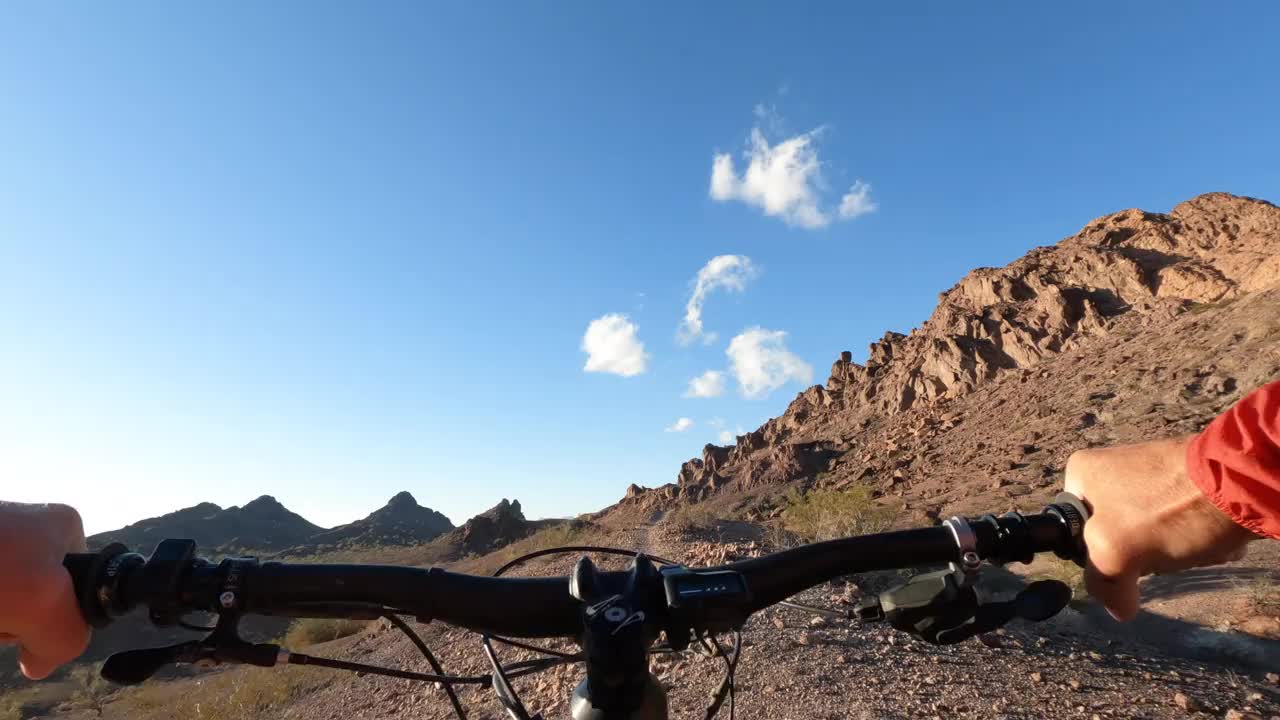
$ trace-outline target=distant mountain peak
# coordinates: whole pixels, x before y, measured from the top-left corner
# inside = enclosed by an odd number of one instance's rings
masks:
[[[482,513],[476,517],[483,517],[498,521],[509,519],[517,520],[521,522],[525,520],[519,500],[509,500],[504,498],[498,504]]]
[[[206,502],[157,517],[145,519],[121,529],[98,534],[89,538],[90,546],[99,547],[113,541],[121,542],[132,549],[146,552],[151,550],[159,540],[175,537],[193,538],[202,549],[225,547],[237,549],[268,550],[287,548],[304,542],[323,529],[290,511],[271,495],[264,495],[240,507],[235,505],[224,509],[215,504]]]
[[[408,507],[420,507],[414,496],[409,491],[401,491],[390,498],[386,504],[387,508]]]
[[[287,511],[284,505],[277,500],[274,496],[268,495],[262,495],[248,503],[243,508],[244,510],[261,511]]]
[[[362,519],[319,533],[311,539],[312,543],[322,545],[349,544],[411,545],[429,541],[454,529],[452,522],[444,515],[432,509],[420,505],[409,491],[401,491],[390,498],[385,505]]]

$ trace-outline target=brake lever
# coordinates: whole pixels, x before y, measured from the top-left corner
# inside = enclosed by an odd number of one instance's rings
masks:
[[[125,651],[111,655],[102,666],[101,677],[113,683],[123,685],[137,685],[150,678],[164,666],[176,664],[191,664],[201,668],[211,667],[223,664],[248,664],[263,667],[274,667],[280,659],[281,647],[271,644],[253,644],[242,641],[239,645],[210,644],[203,640],[185,642],[169,646]]]
[[[190,664],[203,669],[224,664],[247,664],[262,667],[275,667],[286,654],[278,645],[249,643],[238,636],[239,613],[230,610],[222,612],[213,631],[201,640],[184,642],[169,646],[125,651],[111,655],[103,665],[101,675],[105,680],[122,685],[133,685],[146,681],[165,665]]]

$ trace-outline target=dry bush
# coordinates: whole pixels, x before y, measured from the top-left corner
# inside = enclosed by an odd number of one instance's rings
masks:
[[[1072,561],[1050,555],[1042,558],[1037,562],[1038,567],[1029,575],[1032,580],[1055,580],[1066,584],[1072,593],[1072,604],[1082,603],[1088,600],[1089,594],[1085,584],[1083,568]]]
[[[703,530],[714,527],[717,523],[718,519],[708,506],[701,504],[683,504],[674,510],[667,513],[663,518],[663,522],[677,531],[684,532]]]
[[[243,667],[214,673],[189,681],[147,683],[117,694],[112,706],[113,714],[123,711],[130,720],[155,720],[175,718],[186,720],[236,720],[272,716],[270,711],[281,707],[319,686],[327,676],[321,669],[283,666],[278,668]]]
[[[42,717],[48,714],[57,706],[73,698],[74,686],[69,679],[49,679],[41,682],[25,682],[19,686],[9,687],[0,687],[0,720],[21,720],[25,718]]]
[[[827,540],[886,531],[893,527],[898,518],[898,512],[894,509],[876,504],[870,489],[862,485],[855,485],[845,490],[813,490],[805,494],[793,489],[785,496],[786,504],[782,517],[785,530],[808,542]]]
[[[311,618],[306,618],[295,621],[284,636],[283,645],[292,648],[299,648],[335,640],[357,634],[365,629],[370,622],[366,620]]]
[[[567,520],[561,523],[542,528],[529,536],[505,546],[483,558],[467,571],[483,574],[492,573],[500,567],[517,558],[530,553],[560,547],[585,544],[584,540],[590,533],[593,526],[590,522],[578,520]]]
[[[70,672],[70,679],[74,688],[72,700],[78,707],[91,711],[98,717],[102,717],[107,700],[113,691],[112,686],[101,676],[100,665],[78,665]]]
[[[1274,580],[1267,576],[1260,576],[1239,584],[1244,594],[1250,611],[1257,615],[1272,616],[1280,616],[1280,587]]]

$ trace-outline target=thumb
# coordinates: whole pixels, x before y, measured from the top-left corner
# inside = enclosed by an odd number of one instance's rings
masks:
[[[1132,620],[1137,614],[1139,607],[1138,573],[1128,572],[1108,576],[1099,571],[1097,567],[1091,563],[1085,568],[1084,577],[1087,591],[1102,603],[1112,617],[1121,622]]]
[[[80,614],[69,575],[64,572],[54,576],[44,594],[37,615],[39,619],[17,633],[21,646],[20,665],[24,675],[30,679],[35,680],[46,678],[61,665],[75,659],[86,649],[90,638],[90,630]]]

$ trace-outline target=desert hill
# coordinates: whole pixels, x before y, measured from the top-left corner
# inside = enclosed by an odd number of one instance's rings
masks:
[[[621,503],[604,514],[640,515],[711,499],[761,517],[776,511],[777,487],[788,484],[837,488],[863,481],[927,520],[940,512],[1007,504],[1009,496],[1048,496],[1071,449],[1195,431],[1242,393],[1280,375],[1280,207],[1259,200],[1212,192],[1180,204],[1166,215],[1131,209],[1098,218],[1056,245],[1037,248],[1003,268],[978,268],[940,296],[936,310],[922,325],[906,335],[891,333],[871,345],[864,365],[845,350],[834,363],[827,383],[801,392],[780,415],[728,446],[710,445],[680,468],[675,482],[653,489],[630,487]]]

